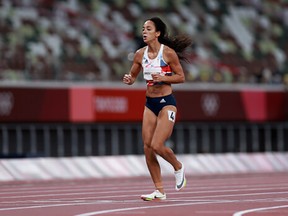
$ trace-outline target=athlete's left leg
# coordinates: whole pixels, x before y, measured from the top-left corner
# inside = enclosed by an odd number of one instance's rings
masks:
[[[159,155],[172,165],[175,171],[180,170],[182,167],[182,162],[178,161],[174,153],[171,148],[165,146],[165,141],[171,136],[175,122],[177,109],[175,106],[169,105],[164,107],[158,115],[156,127],[151,141],[151,146],[155,153]]]

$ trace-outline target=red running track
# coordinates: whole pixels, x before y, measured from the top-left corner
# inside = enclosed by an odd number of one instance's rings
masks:
[[[137,178],[90,180],[73,181],[1,183],[0,190],[0,216],[85,216],[102,215],[141,216],[145,215],[154,216],[176,216],[180,215],[195,216],[288,216],[288,173],[263,173],[261,174],[252,174],[226,175],[188,176],[188,180],[187,187],[181,192],[174,191],[174,179],[171,177],[164,177],[164,183],[167,195],[167,200],[163,201],[141,201],[140,195],[152,192],[153,188],[150,179],[146,177]]]

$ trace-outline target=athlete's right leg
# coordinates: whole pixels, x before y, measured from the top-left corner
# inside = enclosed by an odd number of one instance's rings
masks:
[[[142,131],[142,135],[144,146],[144,152],[146,160],[146,163],[151,177],[156,189],[160,191],[162,193],[164,193],[163,185],[162,184],[161,169],[155,153],[151,147],[151,143],[152,137],[153,137],[157,122],[157,118],[153,112],[149,109],[145,107],[143,115]]]
[[[173,130],[175,120],[176,112],[177,110],[175,106],[165,106],[159,114],[157,119],[157,123],[151,143],[151,147],[152,147],[154,152],[159,155],[172,165],[175,171],[175,175],[176,181],[175,189],[178,191],[185,187],[186,183],[186,181],[184,169],[185,169],[183,164],[176,158],[176,156],[172,150],[172,149],[165,146],[164,142],[170,137]]]

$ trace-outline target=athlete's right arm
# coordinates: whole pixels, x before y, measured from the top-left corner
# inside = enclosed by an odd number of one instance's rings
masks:
[[[140,49],[135,53],[132,65],[129,73],[124,75],[123,79],[123,83],[127,84],[128,85],[132,85],[135,81],[142,68],[142,67],[143,49]]]

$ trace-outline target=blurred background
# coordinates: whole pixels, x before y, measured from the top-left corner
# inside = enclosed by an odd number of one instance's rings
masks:
[[[178,120],[173,134],[166,144],[172,147],[177,154],[244,152],[282,152],[288,150],[288,95],[287,91],[288,79],[288,0],[282,0],[151,0],[0,0],[0,154],[1,158],[30,157],[52,157],[143,154],[141,135],[141,122],[145,96],[145,84],[140,75],[135,85],[129,87],[122,84],[122,76],[129,71],[133,58],[133,53],[143,45],[141,32],[144,20],[157,15],[165,21],[171,35],[190,34],[194,41],[188,56],[189,62],[183,62],[186,79],[186,84],[175,85],[175,94],[178,105]]]

